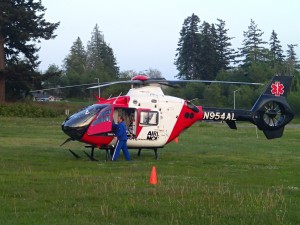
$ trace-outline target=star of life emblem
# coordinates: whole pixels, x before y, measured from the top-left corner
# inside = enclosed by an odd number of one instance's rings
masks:
[[[284,85],[279,82],[274,82],[276,83],[272,83],[271,88],[271,93],[277,97],[279,97],[279,96],[284,94]]]

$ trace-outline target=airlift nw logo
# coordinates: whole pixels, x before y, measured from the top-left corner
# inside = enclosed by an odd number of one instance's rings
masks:
[[[147,135],[147,140],[157,140],[159,136],[157,131],[149,131]]]
[[[284,94],[284,85],[279,82],[274,82],[276,83],[272,83],[271,88],[271,93],[276,96],[279,97],[279,96]]]

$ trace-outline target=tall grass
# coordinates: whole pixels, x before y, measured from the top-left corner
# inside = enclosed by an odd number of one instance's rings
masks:
[[[0,224],[152,224],[298,224],[300,220],[300,175],[299,168],[300,158],[299,143],[300,135],[297,126],[287,128],[283,138],[275,140],[266,140],[260,131],[257,136],[254,126],[244,126],[236,131],[229,130],[224,124],[211,125],[198,124],[189,129],[179,137],[179,144],[171,143],[159,151],[159,160],[155,161],[153,151],[144,150],[139,158],[133,149],[131,153],[133,160],[127,163],[121,155],[118,162],[106,162],[104,151],[96,151],[97,162],[90,162],[87,158],[75,159],[68,151],[69,147],[82,156],[83,144],[74,142],[62,148],[58,146],[67,138],[60,130],[60,119],[0,118]],[[149,184],[149,176],[153,165],[157,167],[158,184],[154,186]]]

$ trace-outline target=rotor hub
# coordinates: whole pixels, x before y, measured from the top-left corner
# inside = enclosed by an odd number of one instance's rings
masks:
[[[275,118],[277,116],[278,112],[274,110],[270,110],[265,113],[265,114],[271,118]]]
[[[138,76],[134,76],[131,80],[135,80],[144,81],[149,80],[149,77],[145,75],[136,75]]]

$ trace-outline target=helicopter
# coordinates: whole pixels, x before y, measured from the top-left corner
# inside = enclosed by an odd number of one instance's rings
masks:
[[[274,76],[267,85],[253,106],[250,110],[220,108],[197,106],[191,101],[172,96],[165,95],[160,85],[172,86],[176,83],[181,82],[227,83],[234,84],[263,85],[259,83],[195,80],[184,80],[170,81],[163,79],[151,79],[147,76],[143,75],[138,75],[127,81],[120,81],[104,83],[96,86],[90,87],[87,89],[94,89],[111,85],[120,84],[131,84],[132,86],[126,95],[120,95],[116,97],[109,97],[108,99],[97,97],[98,101],[92,105],[84,108],[67,118],[61,125],[62,131],[69,137],[62,145],[70,141],[78,141],[87,144],[86,148],[91,148],[91,153],[84,152],[91,160],[95,160],[94,155],[94,149],[106,149],[106,160],[109,160],[113,152],[117,140],[113,128],[113,123],[117,123],[118,116],[122,115],[126,124],[128,140],[127,143],[128,149],[138,149],[138,156],[140,156],[142,149],[153,149],[155,154],[155,159],[158,159],[158,155],[157,150],[163,147],[172,141],[177,139],[182,132],[194,124],[199,121],[220,121],[225,122],[232,129],[237,129],[236,121],[247,121],[257,126],[258,130],[262,130],[267,139],[280,138],[283,134],[285,125],[293,119],[294,115],[286,99],[292,80],[292,76]],[[69,150],[76,158],[80,158],[76,153],[69,149]]]

